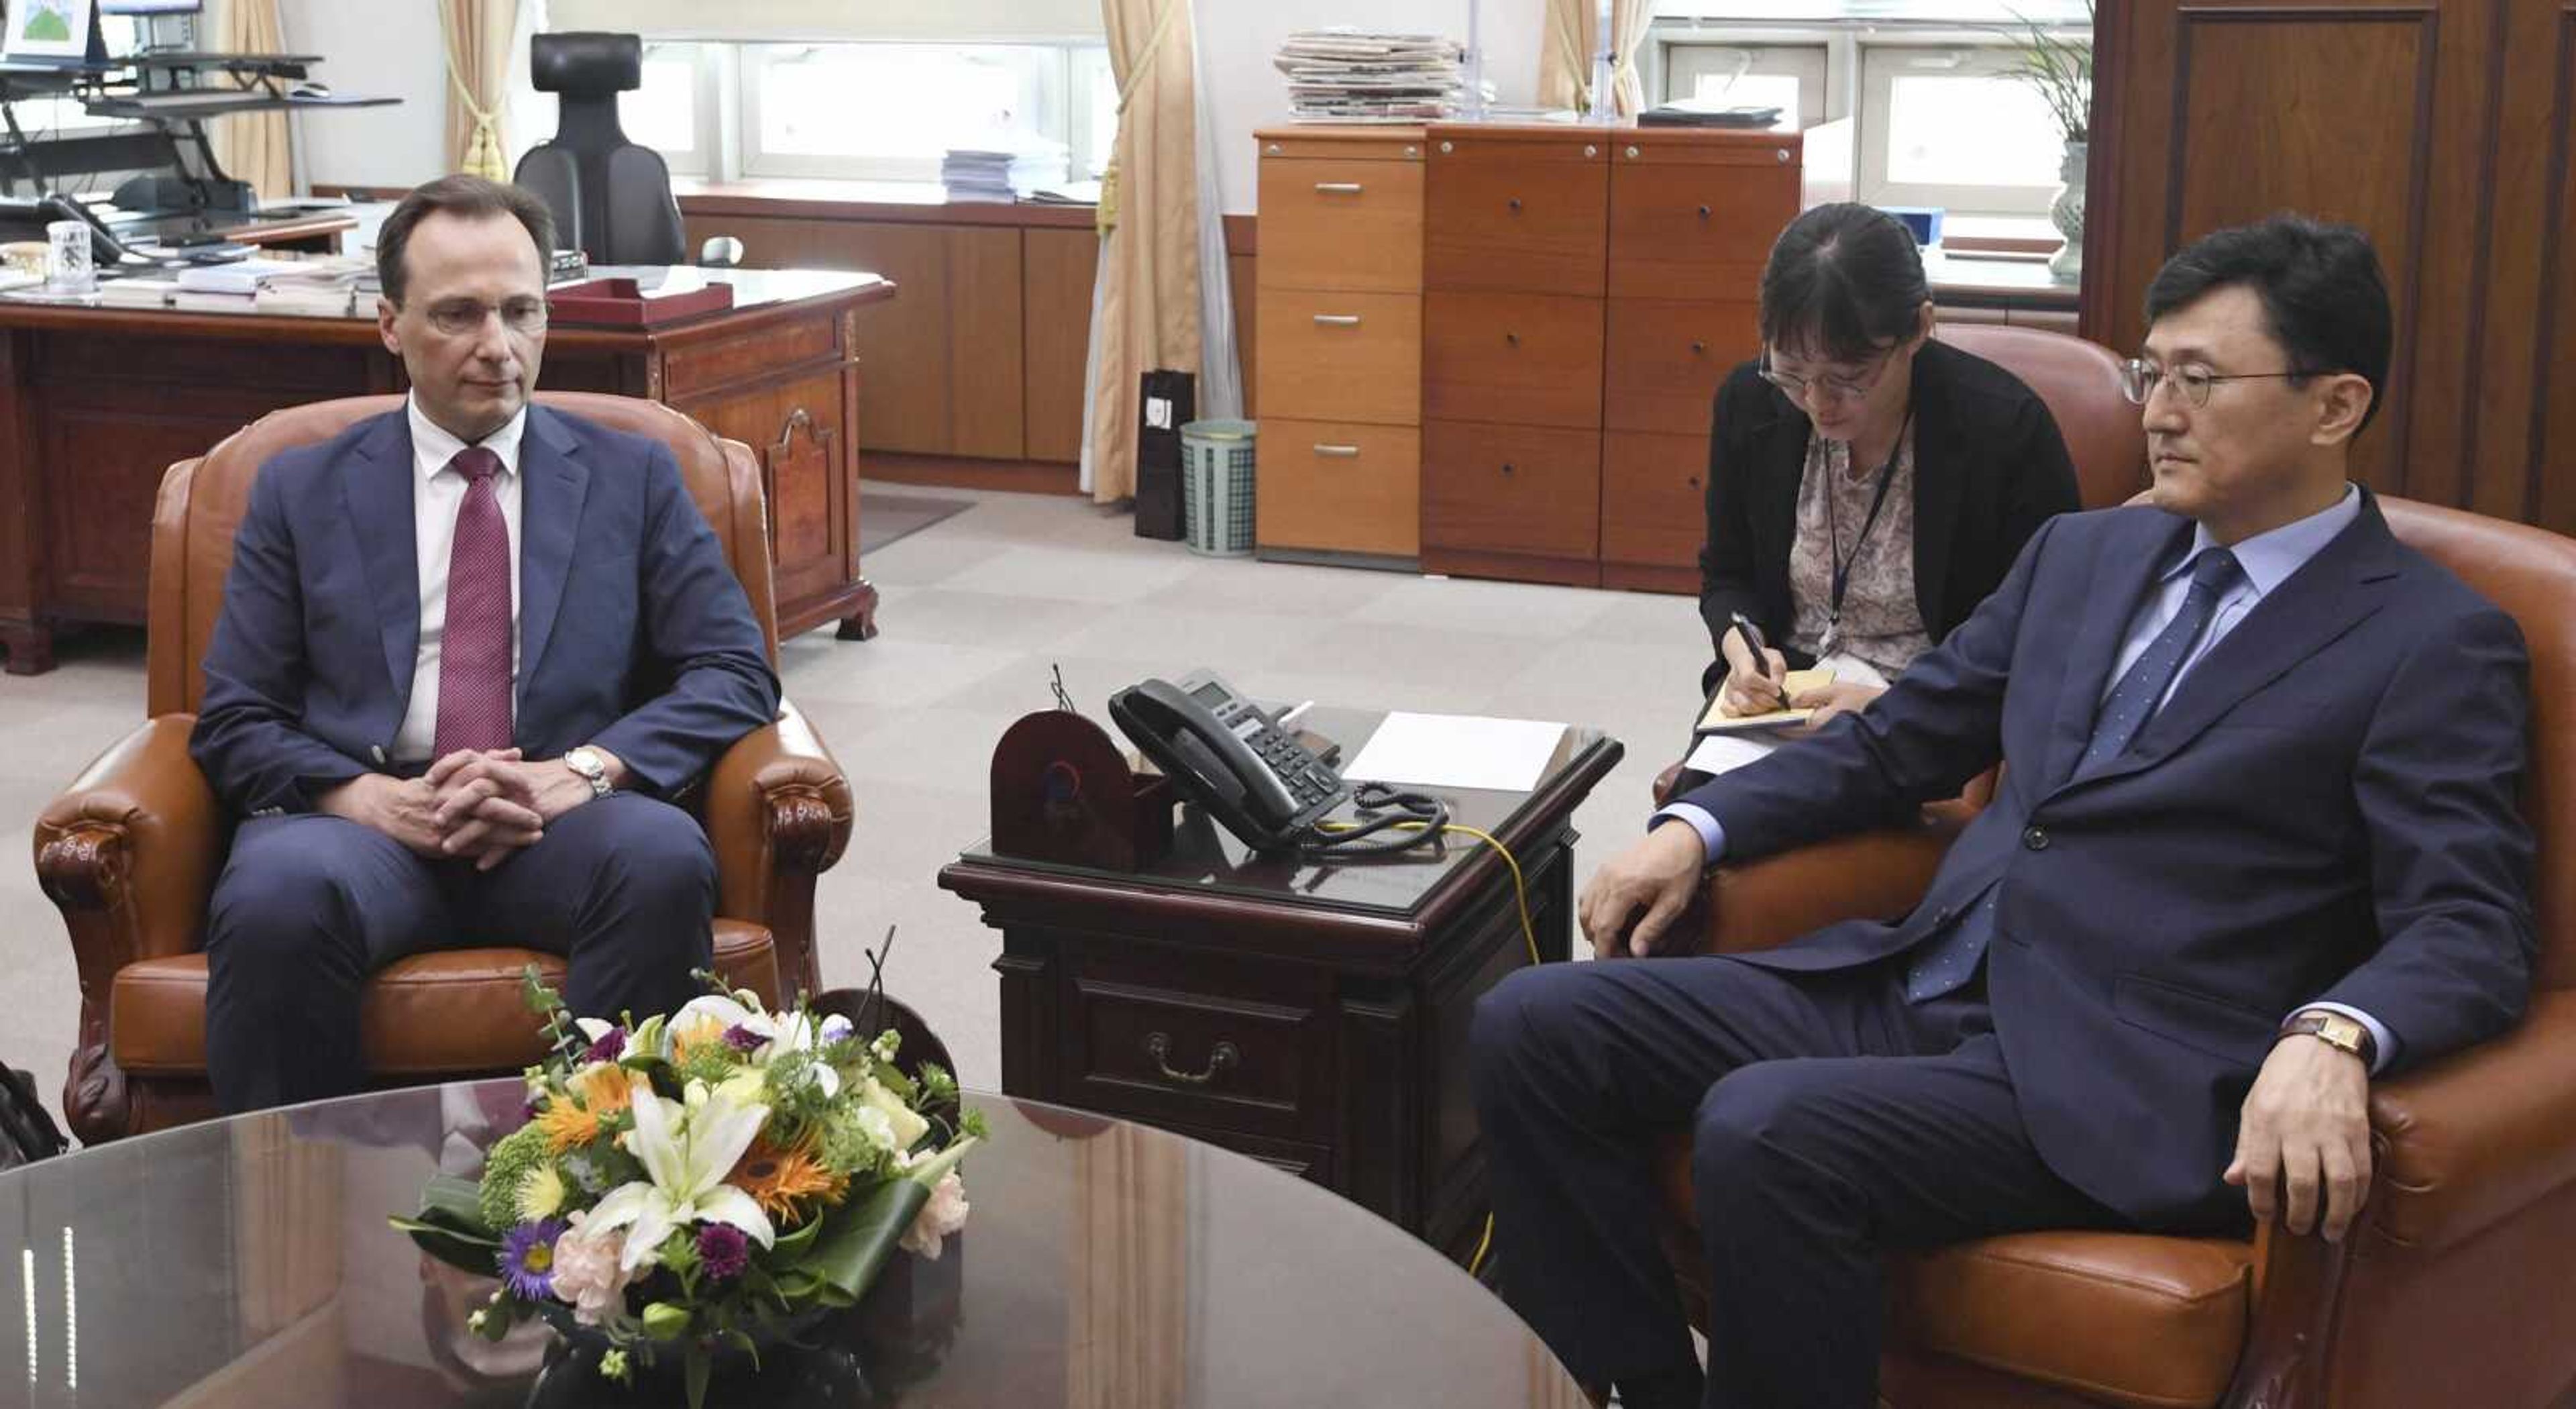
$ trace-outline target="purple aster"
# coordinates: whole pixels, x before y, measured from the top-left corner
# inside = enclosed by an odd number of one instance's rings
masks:
[[[738,1024],[729,1028],[724,1034],[724,1041],[736,1051],[746,1053],[754,1052],[769,1039],[743,1025]]]
[[[717,1222],[703,1225],[697,1234],[696,1245],[702,1268],[711,1279],[723,1281],[738,1277],[747,1267],[749,1258],[747,1238],[741,1230],[729,1224]]]
[[[537,1223],[520,1223],[506,1235],[498,1259],[505,1284],[514,1296],[530,1302],[553,1298],[554,1244],[567,1227],[566,1220],[551,1217]]]
[[[628,1038],[624,1029],[612,1027],[585,1049],[583,1060],[587,1062],[607,1062],[619,1060],[625,1049]]]

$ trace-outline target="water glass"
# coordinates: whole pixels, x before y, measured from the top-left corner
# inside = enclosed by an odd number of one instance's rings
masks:
[[[96,285],[92,244],[92,230],[78,219],[50,222],[46,227],[49,244],[47,263],[47,288],[52,291],[79,293],[93,291]]]

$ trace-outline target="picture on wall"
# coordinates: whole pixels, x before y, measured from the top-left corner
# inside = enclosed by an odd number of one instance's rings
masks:
[[[80,60],[87,55],[94,0],[7,0],[6,32],[0,32],[0,57],[12,60],[37,59]]]

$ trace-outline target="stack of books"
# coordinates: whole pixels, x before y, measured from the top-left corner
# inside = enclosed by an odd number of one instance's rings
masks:
[[[1013,202],[1040,189],[1065,185],[1069,174],[1069,149],[1062,143],[1025,133],[1007,133],[976,146],[949,149],[942,165],[941,178],[949,201]]]
[[[1281,48],[1274,63],[1288,79],[1293,121],[1321,123],[1409,123],[1436,120],[1455,114],[1465,93],[1460,44],[1435,36],[1334,28],[1293,33]]]

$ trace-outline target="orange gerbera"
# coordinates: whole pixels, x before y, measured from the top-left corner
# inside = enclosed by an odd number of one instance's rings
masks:
[[[594,1141],[601,1132],[600,1116],[571,1099],[557,1099],[537,1116],[535,1123],[546,1136],[551,1151],[558,1154]]]
[[[769,1215],[793,1222],[799,1200],[838,1197],[846,1188],[846,1177],[831,1172],[815,1158],[810,1140],[785,1150],[762,1138],[749,1149],[728,1176],[727,1182],[749,1193]]]
[[[624,1067],[613,1065],[597,1065],[575,1076],[567,1083],[586,1109],[598,1117],[604,1117],[629,1109],[632,1096],[632,1077]]]
[[[722,1043],[726,1029],[722,1022],[712,1017],[701,1014],[688,1028],[672,1027],[669,1034],[671,1045],[670,1063],[674,1066],[684,1066],[696,1049],[703,1046]]]

